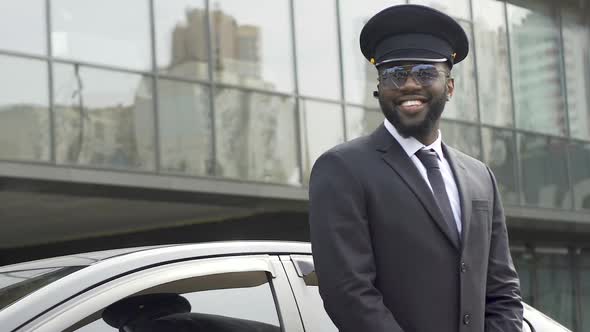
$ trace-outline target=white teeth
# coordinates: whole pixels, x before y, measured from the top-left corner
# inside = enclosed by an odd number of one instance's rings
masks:
[[[418,106],[423,104],[423,102],[419,100],[409,100],[402,102],[401,106]]]

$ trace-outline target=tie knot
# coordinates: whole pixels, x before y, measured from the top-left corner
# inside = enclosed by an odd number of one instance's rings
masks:
[[[434,150],[430,149],[420,149],[420,150],[415,153],[415,154],[422,163],[427,169],[440,168],[438,159],[437,154]]]

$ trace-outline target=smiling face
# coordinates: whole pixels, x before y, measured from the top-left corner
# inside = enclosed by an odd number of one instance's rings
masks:
[[[387,119],[398,131],[404,137],[414,137],[424,143],[430,143],[436,139],[439,121],[447,100],[452,94],[454,90],[454,81],[449,76],[449,66],[444,63],[433,63],[426,66],[434,65],[436,69],[430,73],[415,71],[421,67],[414,67],[417,63],[407,62],[399,62],[383,65],[378,68],[379,76],[379,101],[382,111]],[[413,74],[408,75],[406,80],[398,79],[397,85],[390,75],[402,66],[409,70],[412,67],[416,68]],[[421,81],[425,84],[420,84],[420,75],[438,75],[434,78],[430,77]]]

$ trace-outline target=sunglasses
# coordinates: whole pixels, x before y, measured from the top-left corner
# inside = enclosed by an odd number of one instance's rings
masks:
[[[411,64],[413,65],[396,66],[384,69],[381,73],[380,78],[380,83],[383,87],[391,89],[398,89],[405,84],[407,78],[411,75],[414,80],[424,87],[430,86],[436,82],[442,77],[449,78],[449,75],[446,71],[438,69],[435,65],[431,64]]]

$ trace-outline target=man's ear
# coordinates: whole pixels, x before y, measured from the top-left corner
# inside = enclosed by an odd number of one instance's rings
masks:
[[[380,85],[378,82],[377,87],[378,88],[374,91],[373,92],[373,97],[377,98],[379,97],[379,93]]]
[[[454,78],[450,77],[447,81],[447,96],[449,99],[453,96],[454,92],[455,85],[454,84]]]

